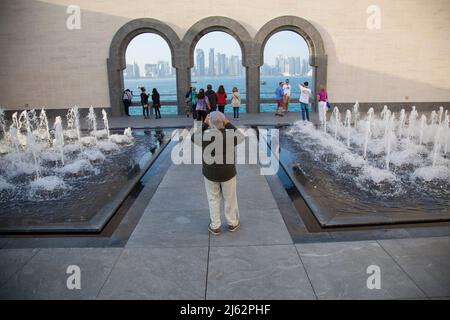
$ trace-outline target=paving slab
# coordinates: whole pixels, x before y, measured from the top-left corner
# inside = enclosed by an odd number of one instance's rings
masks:
[[[9,242],[10,240],[10,238],[0,238],[0,249],[5,248]]]
[[[58,248],[56,249],[42,249],[18,272],[14,276],[10,278],[0,290],[0,299],[95,299],[110,272],[122,249],[112,248],[105,249],[89,248]],[[79,266],[81,273],[81,289],[69,290],[67,286],[67,280],[70,275],[66,273],[69,265],[74,265]]]
[[[315,299],[314,293],[301,262],[293,245],[282,245],[278,246],[258,246],[236,247],[219,247],[211,248],[209,263],[207,299],[230,299],[234,300],[249,299]]]
[[[226,221],[222,218],[222,234],[219,236],[211,236],[210,246],[237,246],[260,245],[269,245],[292,244],[292,240],[281,216],[280,212],[276,209],[244,209],[240,208],[241,227],[237,230],[233,232],[228,232]]]
[[[204,299],[205,295],[207,260],[208,247],[198,248],[126,248],[119,259],[110,275],[99,296],[100,299]]]
[[[0,288],[4,285],[6,281],[22,268],[40,249],[2,249],[0,252]]]
[[[394,260],[384,251],[376,241],[360,241],[354,242],[296,244],[296,246],[317,295],[318,299],[388,299],[425,298],[424,293],[418,288],[408,275],[404,273]],[[367,268],[372,265],[377,265],[381,271],[381,289],[367,289],[367,279],[372,275],[367,273]]]
[[[450,237],[437,237],[433,238],[397,239],[379,241],[380,245],[394,258],[403,269],[429,297],[445,297],[450,296]]]
[[[184,210],[180,208],[180,210],[173,211],[154,209],[156,210],[147,210],[144,214],[136,228],[133,232],[127,244],[127,247],[183,247],[208,246],[209,240],[209,235],[207,229],[209,221],[209,210]]]

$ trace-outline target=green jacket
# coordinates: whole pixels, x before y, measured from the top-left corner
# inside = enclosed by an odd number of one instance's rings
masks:
[[[236,176],[235,155],[234,156],[233,163],[226,163],[226,158],[227,152],[234,152],[234,147],[245,139],[245,135],[231,123],[228,123],[225,128],[220,130],[223,136],[223,163],[217,163],[214,161],[213,163],[209,164],[205,162],[205,157],[203,156],[203,152],[207,146],[213,142],[214,138],[211,139],[211,141],[206,141],[205,142],[203,138],[201,142],[202,152],[202,170],[203,174],[208,180],[218,182],[224,182],[229,180]],[[231,151],[227,150],[226,145],[226,130],[235,130],[235,137],[233,143],[233,150]],[[206,130],[218,130],[216,129],[210,129],[209,126],[203,123],[202,128],[197,129],[197,131],[191,137],[191,142],[197,143],[194,139],[195,134],[199,134],[201,129],[202,138]]]

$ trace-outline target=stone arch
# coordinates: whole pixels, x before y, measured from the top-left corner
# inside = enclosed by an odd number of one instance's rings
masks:
[[[314,88],[317,89],[320,84],[327,85],[327,56],[325,51],[324,42],[318,30],[308,21],[302,18],[294,16],[282,16],[273,19],[268,22],[260,29],[255,37],[255,45],[258,52],[258,65],[261,66],[264,64],[264,52],[265,46],[269,38],[276,33],[282,31],[292,31],[304,38],[308,45],[310,56],[309,62],[313,69]],[[258,100],[259,98],[259,85],[258,87]],[[316,99],[316,95],[314,95],[314,102]]]
[[[131,40],[138,35],[144,33],[153,33],[162,37],[167,43],[171,51],[172,61],[172,66],[177,68],[177,54],[180,43],[180,39],[170,26],[158,20],[150,18],[143,18],[133,20],[125,24],[117,31],[112,40],[107,61],[108,77],[110,98],[111,112],[113,116],[117,116],[124,115],[124,111],[122,105],[122,96],[124,80],[123,77],[123,71],[126,66],[125,55],[127,47]]]
[[[241,48],[243,65],[246,69],[246,82],[247,108],[248,112],[252,112],[256,105],[253,105],[255,101],[253,97],[253,82],[249,74],[249,67],[251,67],[254,60],[253,55],[253,40],[246,28],[236,21],[230,18],[221,16],[212,16],[202,19],[191,26],[184,36],[182,42],[183,44],[184,60],[186,64],[184,73],[186,81],[177,88],[182,92],[186,92],[188,90],[191,79],[190,70],[194,65],[194,49],[200,38],[209,33],[215,31],[221,31],[229,34],[237,41]]]

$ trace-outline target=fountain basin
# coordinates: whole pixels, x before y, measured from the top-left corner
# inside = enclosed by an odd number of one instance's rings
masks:
[[[105,148],[110,142],[99,139],[100,145],[80,148],[70,148],[70,152],[64,152],[65,163],[55,165],[54,161],[41,162],[41,170],[43,177],[36,179],[31,174],[25,175],[12,179],[5,173],[0,157],[0,176],[1,180],[0,197],[0,233],[97,233],[101,231],[155,160],[170,140],[171,129],[162,130],[133,130],[133,144],[122,145],[118,148]],[[48,160],[57,160],[56,155],[53,159],[50,155]]]
[[[280,169],[286,173],[305,202],[315,219],[322,228],[328,228],[421,223],[442,222],[450,222],[450,170],[447,164],[432,168],[425,165],[432,159],[422,159],[422,167],[413,162],[402,166],[391,165],[391,170],[381,169],[374,164],[383,162],[383,154],[378,157],[370,152],[371,161],[367,161],[356,153],[346,152],[345,140],[335,146],[323,145],[318,141],[301,130],[292,132],[293,125],[280,128]],[[331,133],[328,141],[332,140]]]

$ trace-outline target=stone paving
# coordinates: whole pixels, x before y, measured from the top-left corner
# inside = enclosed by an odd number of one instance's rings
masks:
[[[209,235],[206,230],[209,220],[208,209],[200,165],[171,165],[124,248],[34,248],[14,249],[7,246],[8,238],[1,238],[0,245],[10,249],[0,249],[0,299],[271,299],[421,299],[450,297],[450,237],[445,237],[364,241],[293,243],[265,177],[260,175],[257,165],[238,165],[238,197],[241,214],[242,227],[234,233],[225,231],[218,237]],[[69,290],[66,285],[67,277],[66,270],[69,265],[78,265],[81,271],[81,290]],[[369,276],[366,271],[371,264],[381,268],[381,289],[368,290],[366,283]]]
[[[285,189],[273,190],[256,165],[238,165],[238,196],[242,227],[234,233],[225,231],[218,237],[209,235],[206,229],[209,221],[209,213],[200,165],[176,165],[172,164],[153,195],[137,225],[124,247],[76,247],[83,239],[55,239],[53,247],[47,247],[51,239],[36,239],[0,238],[0,299],[310,299],[409,299],[450,298],[450,238],[447,232],[435,237],[423,237],[429,233],[416,229],[411,229],[416,238],[411,238],[411,232],[397,233],[393,239],[356,241],[344,241],[336,234],[324,242],[324,236],[308,234],[304,243],[294,243],[280,211],[283,206],[291,203],[277,203],[273,193],[285,193]],[[138,117],[111,117],[110,128],[171,127],[192,126],[192,119],[180,116],[167,116],[159,120],[145,120]],[[239,125],[275,125],[292,123],[300,118],[298,113],[292,112],[281,118],[270,114],[242,115]],[[66,283],[69,276],[66,272],[68,265],[78,265],[81,271],[81,290],[69,290]],[[381,289],[368,290],[366,282],[370,275],[366,272],[369,265],[378,265],[381,271]],[[357,240],[358,232],[365,235],[365,231],[349,233],[348,240]],[[311,120],[317,120],[314,113]],[[65,244],[58,249],[58,243]]]

